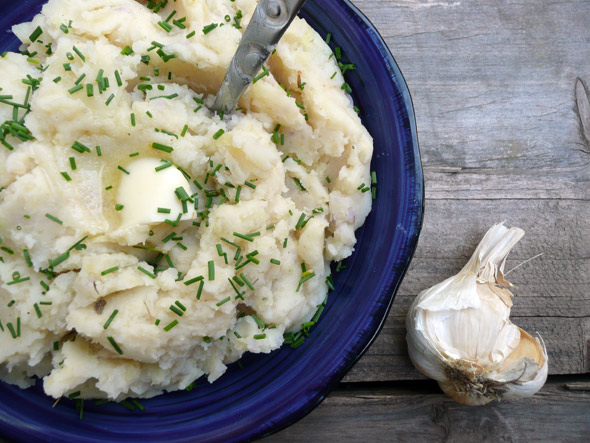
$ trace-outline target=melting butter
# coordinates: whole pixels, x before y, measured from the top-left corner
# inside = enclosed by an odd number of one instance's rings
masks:
[[[196,211],[191,203],[187,202],[187,213],[183,212],[183,204],[174,191],[181,186],[189,195],[192,193],[190,184],[179,170],[174,165],[158,171],[155,169],[165,164],[156,158],[145,158],[136,160],[124,168],[130,173],[123,176],[119,185],[117,202],[125,207],[120,212],[122,219],[122,226],[130,226],[140,224],[155,224],[163,222],[167,219],[175,222],[180,214],[180,220],[191,220],[196,218]]]

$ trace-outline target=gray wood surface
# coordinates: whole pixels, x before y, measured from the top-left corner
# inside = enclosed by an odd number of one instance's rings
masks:
[[[347,384],[330,395],[315,411],[298,423],[270,438],[276,441],[317,441],[327,438],[352,441],[528,441],[532,440],[587,441],[590,427],[590,273],[590,0],[507,0],[353,0],[383,35],[406,78],[414,101],[426,183],[426,209],[423,229],[413,263],[396,297],[391,313],[377,340],[343,380]],[[548,384],[532,399],[477,408],[464,407],[447,400],[431,381],[427,381],[413,368],[406,354],[404,318],[416,294],[460,270],[483,235],[493,223],[505,220],[508,225],[522,227],[527,233],[510,255],[507,270],[537,255],[542,255],[510,273],[508,279],[520,287],[515,292],[513,322],[532,333],[539,332],[547,343],[550,376]],[[558,374],[574,374],[569,390]]]

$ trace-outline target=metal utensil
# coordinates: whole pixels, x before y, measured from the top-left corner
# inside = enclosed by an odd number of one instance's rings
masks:
[[[218,113],[228,114],[234,109],[240,97],[253,80],[274,49],[276,45],[303,5],[306,0],[260,0],[236,50],[211,110]]]

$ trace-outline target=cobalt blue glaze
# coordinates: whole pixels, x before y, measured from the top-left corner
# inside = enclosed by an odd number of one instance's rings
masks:
[[[130,411],[118,405],[93,406],[88,401],[81,422],[71,400],[62,400],[52,409],[53,400],[45,396],[40,385],[25,391],[0,382],[0,436],[25,441],[168,441],[235,441],[257,438],[277,431],[295,422],[311,411],[332,389],[368,347],[382,326],[399,285],[406,271],[416,246],[423,216],[423,180],[413,108],[408,88],[399,69],[381,37],[369,21],[347,0],[308,0],[301,14],[322,36],[332,32],[332,47],[341,46],[344,61],[354,63],[357,69],[346,74],[364,123],[374,139],[375,152],[371,169],[377,171],[379,184],[374,207],[363,228],[357,232],[359,240],[355,253],[347,262],[348,268],[335,275],[336,291],[331,295],[320,321],[305,344],[296,350],[286,347],[267,355],[247,355],[242,359],[243,369],[233,365],[223,377],[211,385],[201,380],[191,392],[176,392],[143,401],[147,412]],[[13,24],[29,20],[40,10],[43,0],[0,1],[0,29],[8,30]],[[18,49],[18,41],[12,34],[5,32],[0,35],[0,51]]]

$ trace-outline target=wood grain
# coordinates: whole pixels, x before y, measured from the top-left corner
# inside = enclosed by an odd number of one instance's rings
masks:
[[[586,441],[590,431],[590,392],[568,390],[559,379],[550,382],[534,397],[513,402],[493,403],[478,407],[468,407],[457,404],[438,392],[435,386],[430,383],[407,383],[407,386],[338,389],[309,415],[286,430],[267,438],[266,442],[299,442],[318,441],[359,442],[384,441],[407,442],[469,442],[478,441],[489,442],[510,441],[514,442],[547,441],[571,442]]]

